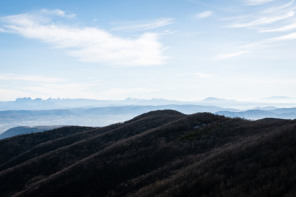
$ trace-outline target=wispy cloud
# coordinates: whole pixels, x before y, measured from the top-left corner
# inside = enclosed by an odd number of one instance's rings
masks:
[[[271,51],[273,48],[275,46],[281,42],[288,40],[292,40],[296,39],[296,33],[284,34],[283,33],[296,29],[295,19],[296,11],[295,1],[293,0],[287,3],[274,6],[261,8],[261,7],[254,12],[246,15],[242,15],[231,17],[223,20],[230,21],[233,23],[227,27],[230,28],[237,28],[246,29],[250,31],[253,31],[253,35],[260,33],[260,36],[253,36],[258,40],[254,40],[248,43],[242,42],[233,46],[233,53],[222,53],[217,55],[214,59],[218,60],[227,59],[239,56],[256,51],[261,51],[264,49]],[[276,32],[283,35],[274,36],[274,34],[268,34],[271,32]],[[261,35],[265,35],[264,39]],[[263,3],[263,1],[257,1],[259,2]]]
[[[296,38],[296,32],[292,32],[294,33],[287,34],[282,36],[280,36],[270,39],[271,42],[285,41],[290,40],[295,40]]]
[[[296,20],[294,23],[287,25],[275,28],[264,28],[259,30],[259,32],[263,33],[270,32],[284,32],[296,29]]]
[[[269,3],[275,0],[245,0],[245,3],[248,5],[259,5]]]
[[[211,16],[213,13],[213,12],[209,10],[207,11],[206,11],[199,13],[195,15],[195,18],[200,19],[206,18]]]
[[[289,11],[289,12],[282,14],[281,14],[274,16],[267,16],[259,17],[258,19],[249,21],[247,22],[243,22],[234,24],[229,27],[238,28],[244,28],[256,26],[261,25],[271,24],[272,23],[287,19],[288,18],[293,17],[295,15],[295,11]]]
[[[199,6],[200,8],[200,6],[213,10],[215,10],[223,12],[227,12],[227,9],[225,9],[219,6],[214,6],[212,2],[212,5],[210,2],[206,2],[206,4],[204,0],[184,0],[186,1]]]
[[[60,78],[50,77],[35,75],[26,75],[20,74],[4,73],[0,74],[0,81],[19,81],[34,82],[51,83],[56,82],[60,82],[64,80]]]
[[[248,51],[237,51],[235,52],[229,53],[225,53],[219,54],[213,59],[217,60],[221,60],[228,59],[243,55],[248,53]]]
[[[286,25],[290,24],[294,22],[294,20],[290,20],[295,16],[296,11],[296,7],[294,5],[294,0],[290,1],[290,2],[280,5],[269,7],[262,9],[256,9],[257,11],[246,15],[242,15],[229,18],[228,20],[232,20],[232,24],[227,27],[234,28],[243,28],[254,29],[258,31],[267,27],[267,28],[271,28],[272,26],[281,25],[281,23],[285,25]]]
[[[66,12],[62,10],[58,9],[53,10],[43,9],[42,8],[41,13],[49,15],[54,15],[63,17],[72,18],[76,17],[76,14],[66,14]]]
[[[48,13],[52,13],[58,16],[70,16],[59,10],[48,11],[50,10],[42,11],[37,14],[35,13],[30,13],[8,16],[0,18],[0,23],[5,32],[18,34],[27,38],[36,39],[50,44],[54,47],[59,48],[66,49],[67,54],[75,57],[84,62],[103,63],[114,65],[139,66],[164,64],[167,58],[163,54],[164,48],[159,41],[159,35],[155,33],[144,33],[137,38],[124,38],[113,35],[105,30],[92,27],[76,27],[54,22],[48,14]]]
[[[255,51],[256,49],[263,48],[269,48],[273,46],[276,46],[277,43],[292,40],[296,40],[296,32],[293,32],[291,33],[275,37],[269,38],[255,42],[243,45],[237,47],[238,49],[239,50],[232,53],[225,53],[219,54],[213,59],[216,60],[220,60],[233,58],[239,56],[244,55],[251,52],[251,51]]]
[[[289,1],[290,2],[284,4],[271,7],[268,8],[263,10],[262,12],[261,10],[262,13],[269,14],[275,13],[279,11],[284,10],[288,8],[288,9],[292,7],[290,6],[294,6],[293,5],[295,1],[296,0],[293,0]]]
[[[228,59],[243,55],[250,53],[259,49],[270,48],[274,47],[272,46],[277,46],[278,43],[291,40],[296,40],[296,32],[291,32],[293,33],[285,34],[283,35],[270,38],[269,38],[255,42],[250,43],[242,45],[236,47],[236,51],[235,51],[232,53],[225,53],[219,54],[213,59],[215,60],[219,60]]]
[[[162,27],[173,24],[175,23],[173,18],[159,18],[159,19],[148,21],[141,21],[125,22],[121,23],[118,27],[113,28],[113,30],[120,31],[145,31]]]

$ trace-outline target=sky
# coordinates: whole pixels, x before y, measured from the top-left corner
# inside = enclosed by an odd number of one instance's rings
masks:
[[[216,0],[92,0],[10,0],[0,2],[0,100],[13,100],[20,97],[45,98],[83,98],[117,100],[133,97],[145,99],[158,98],[192,101],[210,97],[245,100],[275,96],[296,97],[296,2],[292,0],[230,0],[226,1]]]

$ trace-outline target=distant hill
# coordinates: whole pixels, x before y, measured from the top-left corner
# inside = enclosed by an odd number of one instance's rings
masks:
[[[25,98],[19,98],[14,101],[0,101],[0,111],[13,110],[48,110],[61,109],[84,108],[111,107],[124,106],[153,106],[176,105],[187,105],[210,106],[214,106],[222,108],[233,108],[243,110],[259,107],[268,107],[270,106],[279,108],[288,107],[296,107],[296,99],[287,97],[277,97],[265,98],[257,100],[251,101],[244,101],[211,97],[206,98],[202,100],[196,101],[187,101],[169,100],[160,98],[146,99],[128,98],[124,100],[106,100],[84,99],[65,99],[55,98],[43,99],[39,98],[33,99],[29,97]]]
[[[257,109],[244,111],[238,112],[222,111],[216,112],[216,114],[221,115],[223,115],[229,117],[237,117],[255,120],[265,118],[273,118],[292,119],[296,119],[296,108],[284,108],[272,109],[272,107],[270,111],[270,109],[265,110],[261,109]]]
[[[229,197],[244,196],[296,196],[296,190],[296,131],[296,120],[266,119],[251,121],[238,118],[229,118],[208,113],[201,113],[186,115],[176,111],[168,110],[162,110],[145,113],[128,121],[99,128],[81,127],[65,127],[47,131],[17,136],[0,141],[0,196],[38,196],[42,197],[51,196],[170,196],[225,196]]]
[[[45,125],[71,125],[94,126],[105,126],[113,123],[125,121],[143,113],[155,110],[159,110],[168,109],[177,110],[184,113],[189,114],[199,112],[215,112],[224,110],[233,111],[238,111],[234,109],[211,106],[187,105],[152,105],[148,106],[134,105],[127,106],[116,106],[106,107],[84,108],[59,109],[51,110],[12,110],[0,111],[0,133],[5,131],[10,128],[15,127],[22,125],[32,126]]]
[[[158,105],[152,106],[130,105],[128,106],[116,106],[106,107],[84,108],[59,109],[53,110],[14,110],[0,111],[0,133],[4,132],[8,129],[22,125],[32,126],[45,125],[70,125],[93,126],[97,127],[100,126],[105,126],[113,123],[125,121],[143,113],[155,110],[163,110],[165,109],[176,110],[186,114],[190,114],[200,112],[208,112],[229,117],[237,117],[255,120],[265,118],[271,118],[296,119],[296,108],[278,108],[272,107],[258,108],[244,111],[230,108],[223,108],[214,106],[198,105]]]
[[[20,135],[32,133],[40,132],[49,130],[58,128],[63,126],[39,126],[31,127],[23,126],[19,126],[17,127],[11,128],[6,131],[0,135],[0,139],[2,139],[18,135]]]
[[[92,108],[99,107],[122,106],[134,105],[139,106],[144,106],[151,105],[149,106],[162,105],[172,105],[191,104],[195,103],[161,99],[144,99],[128,98],[124,100],[106,100],[84,99],[58,99],[60,98],[54,99],[50,98],[45,100],[39,98],[33,99],[29,97],[27,98],[19,98],[14,101],[0,101],[0,111],[9,110],[48,110],[59,109],[82,108]]]

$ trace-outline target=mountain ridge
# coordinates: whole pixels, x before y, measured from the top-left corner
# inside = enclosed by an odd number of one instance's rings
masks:
[[[295,160],[295,138],[296,120],[266,119],[251,121],[238,118],[230,118],[207,113],[200,113],[189,115],[170,110],[162,110],[143,114],[125,122],[99,128],[66,127],[40,133],[29,134],[6,139],[0,141],[0,150],[5,150],[8,145],[12,152],[1,152],[2,158],[0,169],[0,196],[7,196],[13,195],[20,196],[144,196],[212,196],[218,193],[224,196],[236,196],[240,195],[257,196],[276,196],[282,194],[290,195],[295,194],[295,190],[288,190],[296,185],[292,178],[296,175]],[[27,149],[16,148],[19,143],[26,145]],[[276,182],[277,187],[273,186],[271,181]],[[239,189],[234,185],[240,185]],[[247,166],[243,168],[237,166]],[[285,182],[281,181],[285,178]]]
[[[185,101],[171,100],[160,98],[144,99],[132,98],[128,98],[124,100],[107,100],[85,99],[53,98],[43,99],[39,98],[33,99],[29,97],[25,97],[23,98],[18,98],[14,101],[0,101],[0,111],[7,110],[48,110],[59,109],[82,108],[106,107],[115,106],[141,105],[139,106],[151,105],[153,106],[158,105],[208,105],[226,108],[236,108],[242,110],[259,107],[266,107],[270,106],[277,107],[293,107],[296,103],[296,99],[289,97],[276,97],[264,98],[255,100],[243,101],[231,99],[218,98],[214,97],[209,97],[202,100],[190,101]]]

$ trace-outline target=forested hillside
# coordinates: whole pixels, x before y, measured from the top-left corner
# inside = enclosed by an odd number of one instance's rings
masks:
[[[185,115],[176,111],[163,110],[145,113],[128,121],[100,128],[82,127],[65,127],[43,132],[17,136],[0,141],[0,196],[145,196],[279,196],[296,196],[296,120],[266,119],[251,121],[235,118],[228,118],[208,113],[199,113],[191,115]]]

